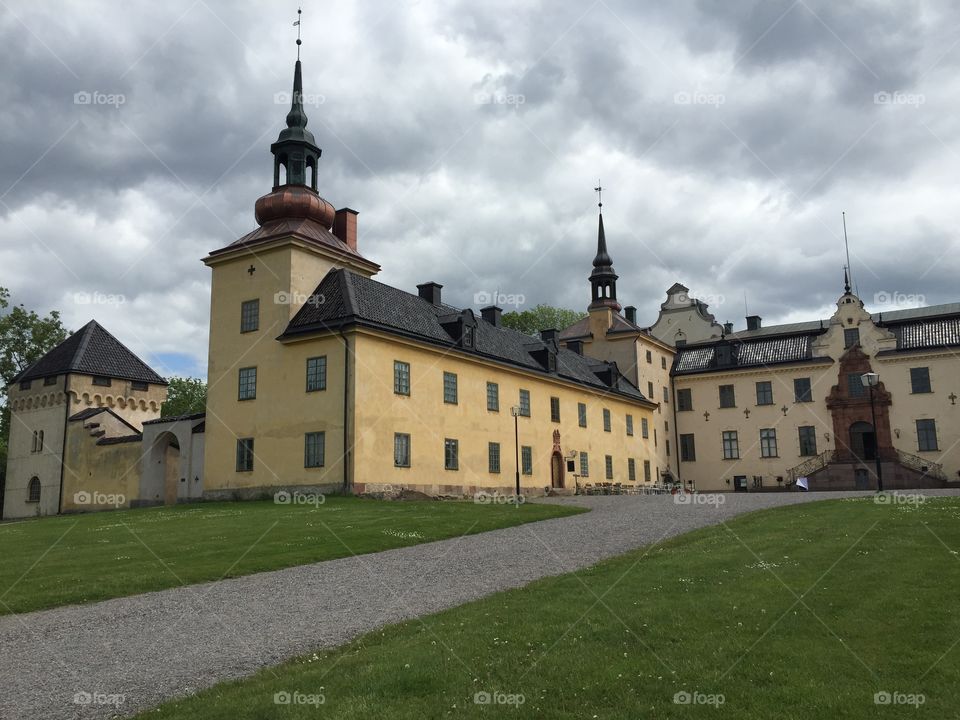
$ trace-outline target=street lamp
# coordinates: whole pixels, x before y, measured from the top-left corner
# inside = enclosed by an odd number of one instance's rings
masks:
[[[861,380],[863,386],[868,388],[870,397],[871,413],[874,430],[874,446],[877,479],[878,487],[878,492],[883,492],[882,475],[882,470],[880,454],[879,435],[876,418],[874,394],[875,390],[879,382],[879,375],[874,372],[863,373]]]
[[[521,407],[517,405],[511,407],[511,413],[515,421],[515,443],[516,465],[515,488],[517,505],[519,508],[520,488],[520,459],[518,433],[518,419],[521,414]]]

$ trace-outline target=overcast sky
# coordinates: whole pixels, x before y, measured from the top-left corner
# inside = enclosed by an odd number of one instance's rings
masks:
[[[358,209],[360,251],[384,267],[377,279],[408,290],[429,279],[444,284],[445,301],[476,308],[497,290],[529,308],[540,302],[584,310],[596,237],[596,180],[602,181],[606,231],[622,304],[636,304],[640,323],[651,325],[668,286],[679,280],[708,302],[718,319],[743,327],[744,302],[768,324],[826,317],[842,290],[843,238],[840,212],[846,210],[854,279],[870,311],[958,301],[957,182],[960,168],[960,8],[955,2],[751,1],[649,2],[607,1],[357,2],[305,2],[302,57],[309,126],[324,152],[318,170],[320,193],[335,206]],[[29,308],[61,310],[70,330],[94,317],[163,373],[205,376],[210,273],[200,258],[255,228],[253,204],[273,183],[269,147],[284,124],[295,56],[296,2],[128,2],[0,0],[0,283]]]

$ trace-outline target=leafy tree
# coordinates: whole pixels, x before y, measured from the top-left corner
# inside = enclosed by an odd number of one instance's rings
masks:
[[[197,378],[174,377],[169,380],[167,400],[163,404],[161,408],[161,417],[166,418],[205,412],[207,390],[207,386],[204,381]]]
[[[534,308],[520,312],[514,311],[503,314],[502,319],[503,326],[531,335],[537,335],[540,330],[549,329],[556,329],[561,330],[586,317],[586,313],[540,304]]]
[[[0,412],[0,472],[5,471],[6,465],[10,420],[9,408],[6,402],[6,396],[9,385],[15,376],[55,346],[67,338],[70,333],[63,327],[59,311],[53,311],[45,318],[21,305],[10,306],[10,292],[5,288],[0,287],[0,390],[4,404]]]

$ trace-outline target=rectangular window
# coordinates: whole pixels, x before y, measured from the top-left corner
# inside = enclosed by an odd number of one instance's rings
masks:
[[[737,431],[723,431],[722,435],[723,451],[723,455],[724,459],[738,459],[739,457],[738,436]]]
[[[647,439],[649,438],[649,424],[647,418],[641,418],[641,434],[642,438]]]
[[[680,454],[680,460],[687,462],[696,462],[695,439],[694,434],[679,434]]]
[[[810,378],[795,378],[794,382],[795,402],[812,402],[812,391]]]
[[[411,438],[409,434],[403,433],[395,433],[394,438],[394,465],[397,467],[410,467],[411,463]]]
[[[521,446],[521,470],[523,475],[533,475],[533,470],[532,447],[528,446]]]
[[[734,385],[719,385],[719,402],[721,408],[731,408],[736,407]]]
[[[149,386],[147,382],[139,381],[131,381],[131,389],[135,391],[147,391]],[[45,383],[46,384],[53,384],[51,383]],[[55,383],[55,377],[54,380]]]
[[[651,464],[649,460],[644,460],[644,481],[648,483],[651,482],[652,477],[651,468]]]
[[[93,376],[92,381],[93,385],[97,386],[101,386],[110,387],[112,382],[110,377],[102,376]]]
[[[304,468],[316,468],[324,466],[325,458],[325,432],[311,432],[305,434],[305,443]]]
[[[499,384],[492,382],[487,382],[486,386],[487,392],[487,407],[488,411],[499,412]]]
[[[458,440],[446,438],[444,445],[444,461],[446,470],[458,470],[458,463],[459,449]]]
[[[667,368],[667,364],[666,357],[662,355],[661,360],[661,366],[662,370]]]
[[[519,399],[520,415],[526,417],[530,417],[531,413],[530,394],[529,390],[520,389],[519,394]]]
[[[692,400],[692,390],[688,388],[677,390],[677,411],[693,411]]]
[[[634,429],[633,416],[630,414],[626,414],[626,432],[627,436],[634,436]]]
[[[614,475],[613,468],[613,457],[609,455],[605,455],[605,476],[607,480],[612,480]]]
[[[918,419],[916,423],[918,439],[918,447],[919,451],[934,451],[938,450],[938,446],[935,419]]]
[[[443,399],[445,404],[458,404],[458,379],[456,373],[447,372],[443,372]]]
[[[930,376],[928,367],[917,367],[910,369],[910,373],[912,393],[931,393],[931,389]]]
[[[862,379],[862,373],[848,373],[848,385],[849,397],[853,398],[866,396],[868,390],[864,385]]]
[[[394,393],[396,394],[409,396],[411,394],[410,377],[410,364],[402,361],[394,361]]]
[[[611,432],[611,414],[609,409],[603,408],[602,412],[603,420],[603,430],[606,432]]]
[[[671,453],[671,449],[670,440],[668,439],[666,440],[665,441],[665,447],[666,457],[670,457]]]
[[[844,347],[849,348],[860,343],[860,336],[858,328],[844,328]]]
[[[774,404],[772,386],[772,382],[768,381],[756,382],[756,389],[757,405],[770,405]]]
[[[501,469],[500,443],[496,442],[488,442],[488,469],[490,473],[500,473]]]
[[[817,447],[816,430],[814,426],[800,426],[798,429],[800,453],[801,456],[813,456],[817,455]]]
[[[580,464],[580,473],[581,477],[589,477],[589,462],[588,453],[581,451],[579,456]]]
[[[778,457],[777,445],[776,430],[771,428],[766,429],[760,429],[761,456],[767,458]]]
[[[322,391],[326,389],[327,360],[326,356],[319,356],[306,359],[306,392]]]
[[[44,385],[47,386],[56,385],[58,376],[54,375],[44,378]],[[141,389],[136,387],[135,387],[132,389]],[[134,387],[135,385],[138,383],[134,383]],[[142,389],[146,389],[145,387]]]
[[[647,398],[651,400],[651,402],[654,395],[654,388],[653,383],[648,381],[648,389]]]
[[[257,367],[248,367],[246,368],[240,368],[238,374],[238,399],[242,401],[256,398],[257,374]]]
[[[587,428],[587,409],[586,404],[582,403],[578,403],[578,422],[580,427]]]
[[[241,333],[251,332],[259,329],[259,298],[242,302],[241,307]]]
[[[636,483],[636,466],[634,458],[628,458],[627,467],[628,465],[628,481],[632,483]]]
[[[557,397],[550,397],[550,405],[551,421],[558,423],[560,422],[560,399]]]
[[[248,472],[253,470],[254,448],[254,438],[243,438],[237,440],[236,451],[236,472]]]
[[[652,353],[649,349],[646,352],[646,359],[647,363],[652,364]]]
[[[670,395],[668,387],[664,386],[662,389],[663,401],[664,405],[669,403],[669,395]]]

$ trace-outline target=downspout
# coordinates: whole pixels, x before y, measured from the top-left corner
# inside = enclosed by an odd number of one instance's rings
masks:
[[[70,401],[69,392],[70,376],[68,372],[64,377],[65,410],[62,441],[60,482],[57,515],[62,513],[65,465],[67,444],[67,435],[70,412]]]
[[[352,434],[350,430],[350,396],[349,392],[350,372],[350,361],[351,357],[349,339],[342,329],[340,333],[344,346],[343,419],[343,447],[342,452],[343,474],[343,488],[344,494],[349,493],[352,485],[351,477],[352,469],[350,458],[350,449],[352,445]]]

